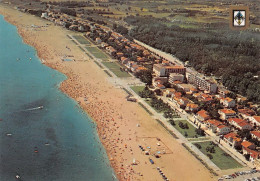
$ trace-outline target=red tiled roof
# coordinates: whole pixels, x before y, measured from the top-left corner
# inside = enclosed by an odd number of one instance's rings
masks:
[[[251,131],[251,134],[255,135],[256,137],[260,138],[260,131]]]
[[[209,115],[207,111],[203,110],[200,111],[196,113],[198,114],[198,115],[205,119],[205,118],[209,117]]]
[[[218,126],[222,124],[221,122],[214,119],[210,120],[208,120],[208,124],[209,123],[213,125]]]
[[[235,114],[236,112],[230,109],[221,109],[220,111],[226,114]]]
[[[238,124],[242,122],[244,122],[244,120],[243,119],[235,118],[229,118],[228,121],[231,122],[233,121],[237,123]]]
[[[181,97],[182,93],[181,95],[181,92],[175,92],[174,95],[176,97]]]
[[[228,138],[233,138],[237,137],[237,134],[233,132],[227,134],[223,137]]]
[[[243,147],[248,148],[250,146],[255,144],[252,143],[247,141],[243,141],[241,144]]]
[[[121,57],[122,62],[123,61],[128,59],[129,58],[123,57]]]
[[[161,88],[166,87],[164,85],[160,84],[158,84],[157,87]]]
[[[186,105],[188,106],[186,107],[194,108],[198,108],[198,105],[196,104],[190,103]]]
[[[241,127],[245,127],[243,126],[249,125],[250,127],[250,124],[245,121],[239,123],[237,124]]]
[[[221,129],[225,127],[229,127],[224,125],[218,125],[220,126],[216,126],[220,129]],[[218,124],[218,123],[217,122],[217,124]]]
[[[251,116],[255,114],[255,112],[253,110],[249,109],[238,109],[238,112],[246,115]]]
[[[225,101],[229,102],[233,101],[233,99],[228,97],[224,99]]]
[[[256,159],[260,158],[260,152],[258,151],[252,150],[248,148],[244,148],[250,155],[252,158]]]
[[[253,116],[253,117],[256,121],[260,123],[260,116]]]

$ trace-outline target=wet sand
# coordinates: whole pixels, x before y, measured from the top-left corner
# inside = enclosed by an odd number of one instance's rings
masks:
[[[155,167],[160,167],[169,180],[198,181],[208,181],[213,180],[213,177],[206,168],[169,134],[150,116],[136,103],[131,102],[127,102],[125,98],[127,94],[121,89],[117,89],[107,80],[108,76],[73,43],[66,35],[74,33],[55,25],[50,22],[31,15],[25,14],[13,9],[0,5],[0,14],[4,15],[6,20],[15,25],[26,43],[31,45],[36,48],[39,58],[44,60],[46,65],[63,73],[67,76],[67,80],[61,83],[60,89],[69,96],[79,102],[80,105],[97,124],[97,130],[101,141],[106,149],[111,165],[114,169],[119,180],[164,180]],[[170,149],[169,153],[161,155],[161,158],[156,158],[151,155],[148,156],[143,153],[138,146],[144,142],[154,150],[159,150],[163,151],[154,141],[154,139],[147,139],[143,137],[158,138]],[[60,61],[64,55],[73,55],[74,61]],[[47,22],[51,26],[40,28],[31,28],[32,24],[39,26],[46,25]],[[149,158],[153,158],[155,165],[150,164]],[[136,161],[137,165],[132,165],[134,158]],[[138,128],[137,124],[141,125]]]

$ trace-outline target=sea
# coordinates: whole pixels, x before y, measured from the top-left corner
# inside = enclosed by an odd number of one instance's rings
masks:
[[[65,75],[42,64],[37,56],[36,50],[32,47],[24,43],[22,38],[19,35],[16,27],[5,21],[3,16],[0,14],[0,122],[0,181],[13,181],[17,180],[26,181],[111,181],[116,180],[113,168],[110,166],[108,158],[98,136],[95,123],[79,106],[75,101],[59,90],[59,86],[62,81],[66,79]],[[15,179],[18,174],[21,179]]]

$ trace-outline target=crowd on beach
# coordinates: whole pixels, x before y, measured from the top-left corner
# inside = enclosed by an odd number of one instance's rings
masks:
[[[69,62],[61,61],[61,59],[66,53],[73,54],[75,59],[80,59],[84,55],[67,37],[67,32],[63,32],[61,27],[49,26],[47,31],[33,31],[22,26],[25,22],[21,20],[25,18],[18,15],[20,20],[16,22],[11,21],[18,27],[19,34],[24,38],[25,43],[35,47],[39,58],[45,60],[45,65],[57,70],[67,76],[67,79],[60,84],[60,90],[79,103],[79,104],[95,122],[100,140],[104,146],[111,164],[117,176],[118,180],[150,180],[159,180],[163,178],[156,169],[157,166],[164,166],[163,170],[170,178],[177,177],[178,171],[185,167],[189,167],[192,171],[183,177],[195,172],[200,174],[194,177],[206,178],[210,178],[210,175],[206,169],[190,155],[183,150],[185,149],[169,136],[167,132],[161,131],[163,128],[159,127],[145,111],[136,105],[136,103],[125,101],[126,93],[120,89],[115,88],[109,81],[106,81],[106,77],[103,71],[97,71],[100,69],[91,61],[73,61]],[[179,150],[176,157],[168,155],[157,160],[153,166],[149,161],[149,156],[145,155],[138,146],[140,142],[137,138],[148,136],[158,136],[168,143],[167,145],[174,145],[174,150]],[[181,163],[181,166],[172,169],[171,163],[168,159],[174,160],[175,164]],[[38,19],[31,17],[36,22],[26,22],[29,23],[40,24]],[[47,36],[55,33],[56,36],[53,39]],[[181,162],[183,157],[188,158],[185,163]]]

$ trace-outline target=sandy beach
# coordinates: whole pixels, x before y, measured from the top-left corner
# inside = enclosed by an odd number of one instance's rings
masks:
[[[36,48],[39,58],[43,60],[46,65],[61,72],[67,76],[67,80],[61,83],[60,89],[69,96],[79,102],[80,105],[97,124],[97,129],[100,139],[106,150],[111,164],[115,171],[119,180],[163,180],[156,167],[160,167],[169,180],[188,181],[209,181],[215,179],[210,172],[160,125],[144,110],[136,103],[126,101],[126,93],[121,89],[115,88],[113,84],[108,81],[108,76],[73,43],[66,35],[75,33],[54,25],[50,22],[2,5],[0,5],[0,14],[4,15],[7,21],[17,26],[19,33],[23,38],[24,42]],[[149,146],[154,150],[158,150],[167,152],[158,159],[150,155],[146,156],[137,145]],[[60,61],[64,55],[71,55],[75,61]],[[30,25],[44,26],[49,23],[48,27],[35,28]],[[148,158],[153,158],[155,164],[151,165]],[[137,165],[132,165],[134,158],[136,161]],[[160,141],[160,146],[156,145]]]

